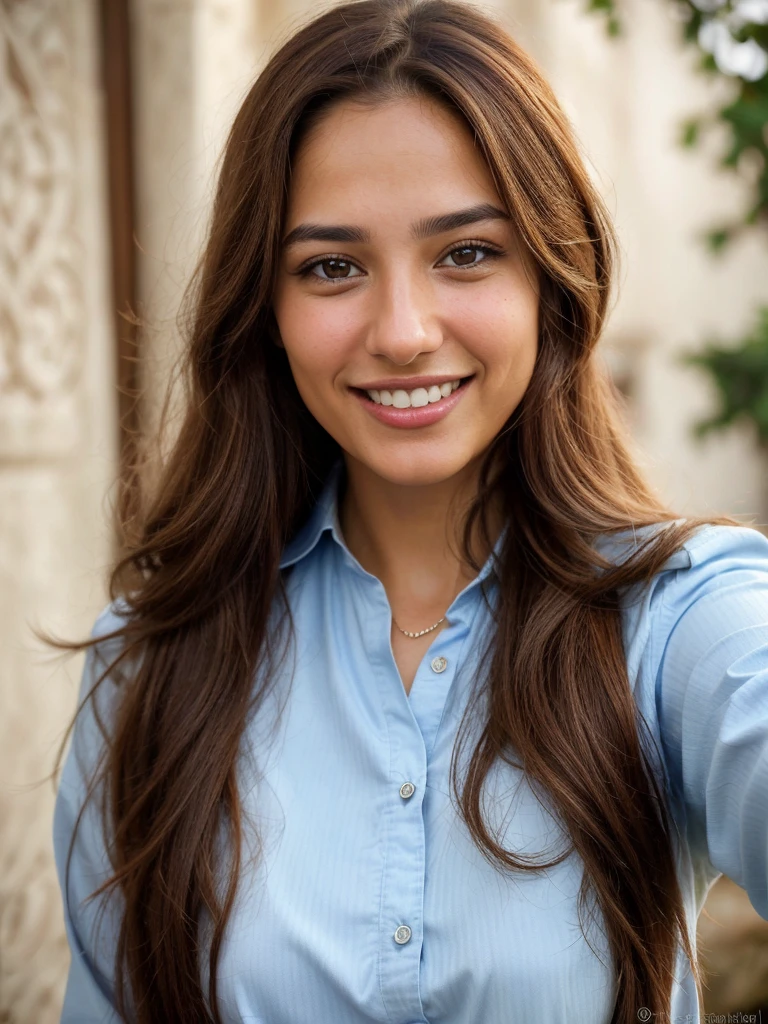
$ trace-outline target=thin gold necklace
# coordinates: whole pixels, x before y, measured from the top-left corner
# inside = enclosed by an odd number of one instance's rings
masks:
[[[393,615],[393,621],[398,630],[410,638],[418,638],[433,631],[445,620],[446,616],[445,615],[433,625],[428,628],[418,632],[410,632],[400,627]]]

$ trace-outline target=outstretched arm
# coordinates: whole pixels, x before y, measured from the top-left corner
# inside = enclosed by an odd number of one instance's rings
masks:
[[[677,572],[664,586],[662,620],[665,627],[659,630],[656,699],[666,764],[684,812],[686,834],[693,854],[706,857],[716,873],[722,872],[746,890],[757,912],[768,920],[768,540],[755,530],[721,527],[708,529],[703,542],[692,545],[692,567]]]

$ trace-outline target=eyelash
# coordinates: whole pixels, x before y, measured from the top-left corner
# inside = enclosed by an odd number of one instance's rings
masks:
[[[456,252],[466,249],[473,249],[484,253],[484,259],[464,267],[456,266],[449,269],[470,270],[489,260],[506,255],[504,250],[484,242],[470,239],[454,246],[441,257],[439,262]],[[302,278],[313,276],[320,282],[332,284],[346,282],[352,278],[342,278],[334,279],[324,278],[312,274],[314,268],[332,260],[337,260],[345,262],[357,267],[353,261],[340,254],[326,254],[322,258],[314,259],[308,264],[298,269],[295,273]]]

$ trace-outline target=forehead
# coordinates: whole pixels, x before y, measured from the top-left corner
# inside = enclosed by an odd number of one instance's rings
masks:
[[[374,220],[378,214],[389,219],[399,212],[410,219],[417,209],[457,208],[482,201],[500,202],[488,165],[462,117],[429,97],[409,97],[364,104],[357,100],[343,100],[332,105],[302,140],[293,162],[288,207],[288,224],[324,213],[349,218],[350,210]]]

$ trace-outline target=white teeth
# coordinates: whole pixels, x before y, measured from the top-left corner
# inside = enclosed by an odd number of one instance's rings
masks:
[[[437,402],[442,398],[447,397],[460,386],[460,379],[439,385],[433,385],[428,388],[417,388],[409,392],[399,389],[393,391],[383,390],[368,390],[367,394],[374,403],[402,409],[411,407],[418,408]]]

